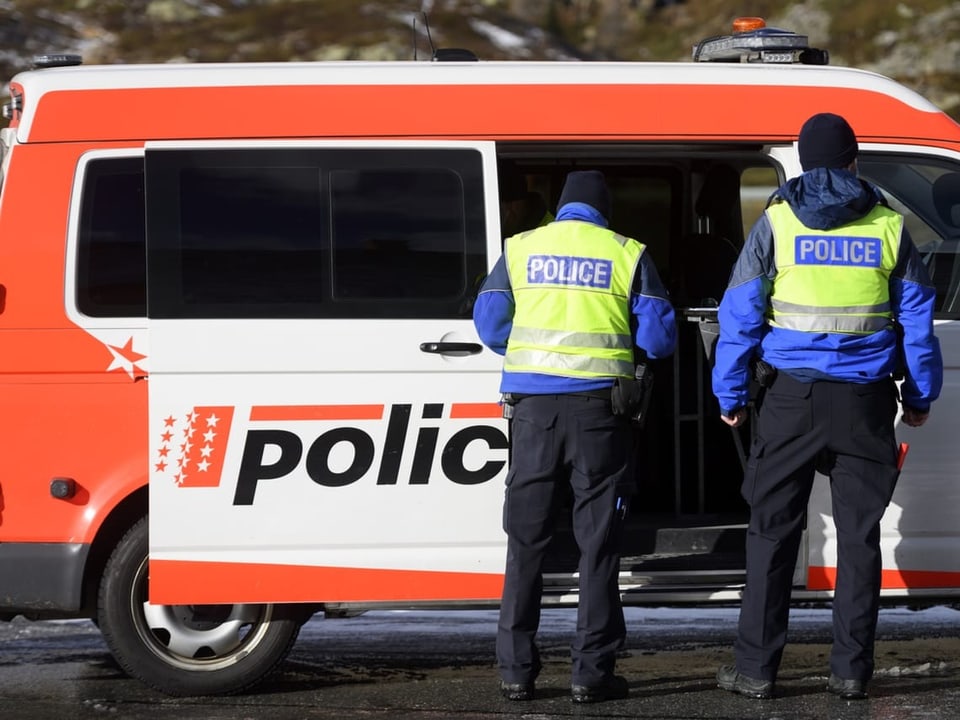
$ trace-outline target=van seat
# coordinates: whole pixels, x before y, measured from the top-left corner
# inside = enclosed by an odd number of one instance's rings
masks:
[[[679,296],[678,300],[684,305],[703,306],[719,303],[725,291],[733,266],[736,262],[743,239],[740,199],[740,175],[734,168],[724,165],[714,165],[706,174],[694,208],[698,219],[698,231],[683,238],[680,248],[681,266]]]

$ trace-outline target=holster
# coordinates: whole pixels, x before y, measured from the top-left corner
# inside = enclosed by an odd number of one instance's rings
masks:
[[[758,410],[761,405],[767,388],[771,387],[776,379],[778,372],[777,368],[761,359],[757,359],[752,363],[753,369],[753,381],[750,387],[750,399]]]
[[[646,363],[636,365],[634,379],[620,378],[615,378],[611,391],[611,402],[613,415],[627,417],[634,423],[641,427],[645,423],[652,393],[653,377],[653,372]]]
[[[778,372],[777,368],[771,365],[762,359],[758,359],[755,363],[754,368],[754,378],[761,388],[768,388],[772,386],[777,376]]]

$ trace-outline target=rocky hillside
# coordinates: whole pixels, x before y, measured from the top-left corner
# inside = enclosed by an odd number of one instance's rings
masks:
[[[874,70],[898,79],[960,119],[960,1],[925,0],[805,0],[799,3],[773,0],[551,0],[182,0],[0,0],[0,80],[29,65],[31,56],[45,52],[80,52],[87,63],[196,61],[378,59],[429,59],[432,46],[471,48],[481,59],[686,60],[697,39],[729,31],[731,19],[742,14],[763,15],[771,25],[807,33],[813,45],[830,50],[832,64],[847,64]]]

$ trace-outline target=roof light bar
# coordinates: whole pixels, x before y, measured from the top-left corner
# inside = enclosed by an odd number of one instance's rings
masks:
[[[39,69],[58,67],[76,66],[82,64],[82,56],[75,54],[60,53],[62,54],[47,54],[34,56],[32,63],[34,68]]]
[[[810,48],[808,37],[791,31],[766,26],[763,18],[745,17],[734,20],[732,34],[707,38],[696,44],[693,49],[693,61],[698,62],[735,62],[789,64],[795,63],[824,65],[828,63],[828,51]]]

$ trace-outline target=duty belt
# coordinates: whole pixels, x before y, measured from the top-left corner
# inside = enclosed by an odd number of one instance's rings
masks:
[[[509,404],[514,404],[526,398],[535,397],[559,396],[570,397],[579,397],[605,400],[609,401],[611,397],[611,388],[602,388],[602,389],[582,391],[566,393],[544,393],[540,394],[532,393],[503,393],[503,402]]]

